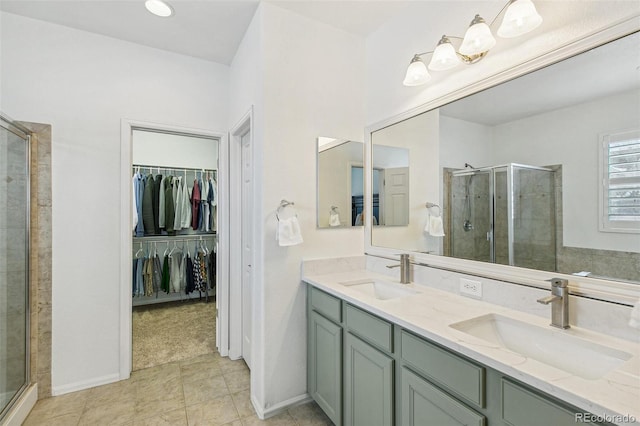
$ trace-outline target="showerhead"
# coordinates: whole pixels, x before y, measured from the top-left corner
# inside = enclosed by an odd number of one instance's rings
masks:
[[[474,167],[470,164],[469,163],[465,163],[464,167],[467,168],[475,169],[475,167]]]

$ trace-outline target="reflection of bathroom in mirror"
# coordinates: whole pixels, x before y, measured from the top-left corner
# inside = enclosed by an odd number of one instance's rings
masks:
[[[409,222],[409,191],[410,187],[409,176],[409,149],[384,145],[376,143],[373,147],[372,156],[373,171],[372,176],[372,221],[374,226],[406,226]]]
[[[364,202],[363,143],[342,139],[326,137],[318,137],[317,142],[317,227],[322,228],[333,228],[357,226],[362,225],[356,221],[363,210]]]
[[[635,33],[512,80],[372,132],[371,141],[374,152],[377,144],[389,144],[387,135],[393,134],[394,146],[407,148],[411,153],[409,225],[404,229],[372,229],[372,245],[377,246],[598,278],[640,282],[640,80],[640,56],[634,53],[640,44],[640,33]],[[441,205],[445,236],[435,237],[424,229],[430,210],[424,208],[425,201]]]

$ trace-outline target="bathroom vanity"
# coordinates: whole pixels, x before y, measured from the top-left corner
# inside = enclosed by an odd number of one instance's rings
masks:
[[[403,285],[385,276],[364,269],[339,272],[308,271],[302,274],[307,289],[308,347],[308,392],[336,425],[515,425],[636,424],[640,418],[639,344],[574,327],[568,330],[553,330],[546,319],[416,284]]]

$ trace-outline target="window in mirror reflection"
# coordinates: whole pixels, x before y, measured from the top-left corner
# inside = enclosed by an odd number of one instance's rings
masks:
[[[317,144],[317,227],[322,228],[334,228],[355,226],[358,213],[362,210],[364,192],[363,165],[363,143],[341,139],[325,137],[318,137]]]

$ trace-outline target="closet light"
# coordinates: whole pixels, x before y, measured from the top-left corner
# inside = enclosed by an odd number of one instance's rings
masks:
[[[168,17],[173,15],[173,8],[167,3],[162,0],[146,0],[145,5],[146,9],[153,14],[162,17]]]
[[[503,21],[497,32],[500,37],[506,38],[517,37],[533,30],[541,24],[542,18],[537,12],[532,0],[509,0],[500,11],[489,25],[485,21],[480,15],[476,14],[463,38],[449,35],[443,35],[434,51],[415,54],[407,70],[403,84],[407,86],[416,86],[424,84],[432,78],[420,57],[429,54],[433,54],[428,69],[434,71],[445,71],[453,68],[462,62],[466,64],[473,64],[485,57],[496,44],[496,40],[492,33],[491,27],[504,11]],[[462,40],[458,49],[455,48],[450,39]]]

